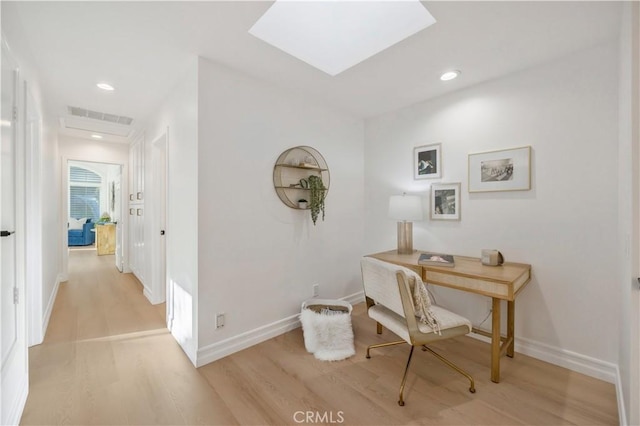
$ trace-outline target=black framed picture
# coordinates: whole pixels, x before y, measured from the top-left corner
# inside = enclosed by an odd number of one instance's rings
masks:
[[[414,167],[414,179],[420,179],[441,178],[442,174],[441,148],[441,144],[433,144],[431,145],[425,145],[414,148],[413,169]]]
[[[443,183],[441,184],[432,184],[431,188],[430,207],[430,218],[433,220],[461,220],[461,212],[460,193],[461,183]]]

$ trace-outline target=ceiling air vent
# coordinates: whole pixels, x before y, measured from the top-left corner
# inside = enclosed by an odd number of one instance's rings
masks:
[[[127,126],[131,125],[133,121],[133,118],[100,112],[89,110],[82,108],[69,106],[68,111],[71,116],[82,117],[109,122],[110,123],[119,124]]]
[[[86,136],[86,132],[95,133],[117,137],[128,138],[135,129],[131,126],[134,118],[90,110],[84,108],[68,106],[66,115],[60,118],[60,123],[63,129],[67,129],[75,134],[81,134],[77,132],[85,132],[81,135]]]

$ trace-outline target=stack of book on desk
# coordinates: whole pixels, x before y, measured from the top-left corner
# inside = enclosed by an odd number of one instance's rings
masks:
[[[453,267],[455,264],[454,257],[451,255],[439,253],[424,252],[420,254],[418,261],[420,265],[442,266]]]

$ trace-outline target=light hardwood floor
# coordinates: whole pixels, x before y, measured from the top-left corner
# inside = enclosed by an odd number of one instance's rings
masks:
[[[469,394],[467,381],[434,359],[431,354],[415,351],[405,393],[406,407],[397,406],[398,389],[409,348],[402,346],[374,350],[369,361],[364,356],[366,345],[395,338],[386,330],[381,337],[375,334],[375,325],[366,315],[363,303],[354,307],[353,320],[357,354],[348,360],[337,362],[320,362],[305,351],[302,332],[298,329],[197,369],[193,367],[164,326],[164,305],[151,306],[142,294],[141,286],[131,275],[119,273],[113,265],[113,256],[98,256],[92,250],[77,250],[70,253],[69,282],[61,284],[44,343],[30,349],[30,391],[21,424],[107,424],[111,425],[130,424],[291,425],[299,424],[394,425],[414,424],[437,425],[567,425],[618,424],[616,397],[613,385],[518,354],[514,359],[502,358],[502,383],[495,384],[489,381],[489,345],[468,337],[443,342],[433,346],[475,376],[477,393]]]

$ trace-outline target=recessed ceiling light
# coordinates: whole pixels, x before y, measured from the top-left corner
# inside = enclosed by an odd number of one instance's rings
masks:
[[[456,78],[460,75],[460,71],[456,70],[451,70],[453,71],[449,71],[442,74],[440,78],[443,81],[448,81]]]
[[[90,136],[94,139],[103,139],[103,136],[97,134],[93,134]]]
[[[262,40],[330,75],[334,76],[435,23],[435,19],[419,0],[390,1],[297,1],[277,0],[251,28],[248,33]]]
[[[107,83],[98,83],[97,86],[99,88],[106,91],[113,91],[114,89],[115,88],[111,85]]]

